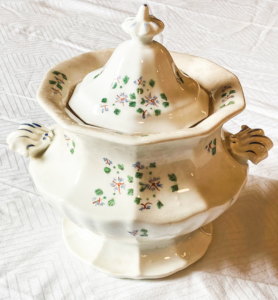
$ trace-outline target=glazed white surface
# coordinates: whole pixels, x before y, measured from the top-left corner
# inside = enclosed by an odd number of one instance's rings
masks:
[[[211,223],[194,231],[187,235],[166,240],[158,240],[146,241],[143,245],[136,241],[132,243],[126,240],[113,239],[109,238],[103,239],[102,236],[97,235],[85,229],[82,229],[65,218],[63,221],[63,238],[69,250],[74,255],[82,261],[100,271],[117,278],[148,279],[161,278],[167,276],[187,267],[202,257],[206,251],[212,239],[212,225]]]
[[[274,67],[277,63],[275,48],[277,44],[275,37],[275,3],[268,1],[244,3],[240,1],[228,2],[221,6],[215,1],[188,2],[174,1],[152,3],[153,12],[165,21],[166,29],[163,36],[158,36],[157,40],[173,50],[205,57],[233,71],[241,80],[248,105],[245,111],[224,126],[234,133],[238,132],[242,123],[254,128],[260,126],[274,139],[275,148],[269,153],[269,157],[258,166],[250,165],[250,174],[248,182],[235,205],[214,222],[214,236],[205,258],[183,271],[163,280],[140,281],[120,280],[107,276],[80,263],[68,252],[61,239],[61,215],[52,209],[41,197],[28,173],[28,160],[9,151],[5,143],[5,137],[21,123],[37,120],[46,126],[53,123],[53,119],[36,104],[35,93],[41,79],[51,66],[63,60],[91,50],[117,46],[122,41],[120,37],[120,23],[123,18],[136,13],[138,3],[119,1],[117,8],[108,1],[93,5],[85,2],[73,1],[61,4],[46,1],[34,2],[27,1],[14,3],[5,1],[1,13],[5,44],[2,50],[1,99],[3,106],[1,113],[1,186],[1,234],[2,238],[1,285],[2,298],[17,299],[26,296],[49,299],[73,298],[80,299],[135,299],[150,298],[154,299],[183,298],[195,299],[220,298],[264,298],[273,299],[277,293],[277,242],[275,238],[277,229],[277,159],[277,131],[276,104],[277,90],[274,83],[275,73]],[[175,31],[184,38],[178,40]],[[103,26],[108,18],[110,26]]]
[[[207,219],[212,220],[218,216],[219,212],[213,213],[210,209],[223,205],[238,197],[239,192],[245,183],[247,175],[247,166],[239,163],[228,153],[221,139],[220,129],[206,137],[154,145],[147,145],[139,148],[135,147],[109,143],[84,136],[78,136],[65,131],[60,128],[55,128],[55,140],[40,159],[30,159],[30,171],[37,187],[47,201],[69,219],[73,221],[80,226],[103,235],[122,237],[129,237],[128,231],[133,230],[132,226],[145,228],[147,225],[150,237],[171,236],[188,233],[204,225]],[[141,183],[149,183],[149,178],[158,177],[162,187],[157,187],[160,191],[147,189],[140,191]],[[118,177],[122,178],[126,188],[120,188],[120,192],[111,185]],[[209,153],[204,147],[216,138],[216,154]],[[146,167],[140,171],[142,178],[136,178],[137,169],[133,165],[138,162]],[[150,203],[150,209],[140,210],[142,203]],[[169,180],[169,174],[176,174],[176,181]],[[196,220],[195,216],[206,212],[206,216]],[[93,204],[100,196],[102,205]],[[158,209],[157,205],[158,201],[162,201],[163,207]],[[112,198],[115,203],[112,207],[108,203]],[[141,199],[139,205],[134,202],[137,197]],[[128,176],[132,176],[133,182],[128,183]],[[172,191],[171,186],[178,186],[178,190]],[[155,169],[148,166],[152,163],[156,163]],[[108,174],[104,171],[108,166],[111,170]],[[156,153],[155,157],[150,157],[148,153]],[[110,161],[111,165],[106,164],[105,157]],[[127,195],[131,188],[133,195]],[[103,192],[98,196],[97,189]],[[74,154],[69,150],[74,149]],[[191,221],[192,216],[195,221]],[[122,171],[119,166],[123,167]]]
[[[140,135],[171,132],[191,127],[208,116],[209,110],[209,95],[201,88],[199,84],[185,73],[186,69],[182,70],[178,69],[167,49],[159,43],[152,40],[153,36],[161,32],[164,26],[162,22],[154,18],[150,19],[148,6],[141,5],[136,17],[127,19],[122,26],[133,38],[121,43],[115,50],[110,58],[102,68],[88,74],[76,87],[72,96],[69,101],[69,106],[81,120],[88,124],[121,132]]]
[[[125,239],[130,242],[136,236],[140,234],[137,246],[138,249],[147,242],[151,250],[158,239],[176,239],[196,230],[215,219],[235,202],[247,178],[247,160],[251,154],[242,156],[238,150],[248,143],[253,144],[252,148],[247,147],[247,152],[262,159],[266,157],[267,152],[273,145],[261,129],[244,129],[261,135],[244,134],[241,145],[237,149],[237,157],[232,150],[230,134],[222,132],[222,124],[245,107],[245,103],[240,84],[236,77],[228,71],[206,60],[182,54],[174,54],[181,67],[189,61],[200,68],[192,72],[211,95],[210,116],[195,127],[171,132],[171,135],[182,134],[174,138],[168,138],[167,132],[138,136],[87,125],[72,115],[66,106],[78,78],[86,77],[91,55],[101,61],[107,60],[112,50],[104,50],[75,57],[56,66],[48,72],[38,92],[39,101],[58,122],[60,126],[54,126],[50,129],[54,135],[52,143],[45,152],[31,158],[30,171],[37,187],[48,202],[74,224],[106,239]],[[153,277],[162,277],[173,272],[172,265],[167,263],[168,271],[158,268]],[[148,273],[141,273],[137,270],[138,275],[126,272],[124,276],[130,278],[148,278]],[[263,144],[259,143],[260,139],[268,142],[267,151],[261,152]],[[68,246],[77,256],[81,255],[72,243]],[[110,265],[110,271],[102,269],[117,276],[115,266]],[[210,75],[201,71],[206,69],[206,65],[211,65]],[[210,78],[220,76],[220,80],[213,82]],[[114,252],[121,246],[114,243]],[[139,265],[145,261],[138,257]],[[182,267],[176,264],[176,272]],[[13,143],[13,139],[8,139],[8,143]],[[90,246],[84,244],[85,249]],[[32,126],[30,123],[23,126]],[[191,71],[189,67],[185,70]]]

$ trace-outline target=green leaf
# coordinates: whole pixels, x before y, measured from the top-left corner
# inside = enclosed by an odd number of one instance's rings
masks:
[[[150,163],[149,167],[152,168],[156,168],[156,163],[154,162],[152,163]]]
[[[146,102],[144,98],[141,98],[141,103],[142,105],[146,103],[144,102]]]
[[[219,107],[222,108],[226,106],[224,103],[222,106]]]
[[[220,96],[223,97],[224,97],[228,94],[225,93]]]
[[[62,74],[58,71],[53,71],[52,73],[56,75]]]
[[[141,229],[142,234],[139,236],[148,237],[148,233],[147,235],[148,230],[145,229]]]
[[[161,114],[161,110],[157,109],[153,112],[155,112],[155,116],[159,116]]]
[[[143,173],[137,172],[136,171],[135,178],[137,178],[141,179],[143,175]]]
[[[128,175],[127,174],[128,182],[131,183],[133,182],[133,177]]]
[[[137,88],[137,94],[143,94],[144,90],[141,88]]]
[[[162,202],[159,200],[158,199],[157,205],[158,209],[161,209],[162,206],[164,206]]]
[[[140,182],[139,183],[140,186],[141,184],[140,191],[141,192],[145,191],[146,187],[145,184],[144,184]]]
[[[72,144],[75,149],[75,143],[76,142],[72,141]]]
[[[112,199],[108,201],[108,206],[114,206],[115,205],[115,201],[116,200]]]
[[[178,185],[173,185],[175,186],[171,186],[172,192],[174,192],[178,191],[179,187],[178,189]]]
[[[141,186],[140,188],[140,192],[144,192],[146,189],[146,187],[145,186]]]
[[[160,96],[163,100],[167,101],[167,98],[165,94],[163,93],[161,93]]]
[[[141,198],[137,197],[136,197],[134,201],[137,205],[139,205],[141,200]]]
[[[130,101],[129,104],[130,107],[136,107],[136,102],[134,101]]]
[[[61,75],[63,78],[63,79],[67,80],[67,79],[66,75],[61,73]]]
[[[135,190],[131,189],[128,189],[128,195],[133,196],[133,191]]]
[[[129,95],[131,100],[132,98],[133,100],[137,98],[136,97],[135,93],[133,93]]]
[[[94,79],[98,77],[100,74],[96,74],[98,75],[94,76]]]
[[[177,182],[177,178],[175,174],[173,172],[172,174],[168,174],[169,180],[172,181]]]
[[[115,89],[117,87],[117,83],[115,82],[116,83],[112,83],[112,89]]]
[[[165,108],[169,107],[169,102],[163,102],[162,104],[164,107]]]
[[[115,108],[114,113],[117,115],[119,115],[121,111],[122,110],[116,109]]]
[[[103,191],[100,189],[96,189],[95,192],[97,196],[99,196],[103,194]]]
[[[216,145],[216,137],[213,141],[213,144]]]
[[[61,83],[57,83],[57,87],[61,90],[64,88],[59,84]]]
[[[152,88],[153,87],[155,86],[155,82],[152,78],[149,82],[149,84]]]
[[[123,79],[124,84],[127,84],[129,80],[129,77],[127,76],[126,75]]]
[[[104,98],[100,101],[103,103],[107,103],[107,98]]]
[[[74,149],[72,147],[70,150],[71,154],[74,154]]]
[[[228,105],[235,104],[235,102],[234,101],[230,101],[228,104]]]
[[[228,93],[231,94],[236,93],[236,91],[234,90],[232,90]]]
[[[143,109],[142,108],[138,108],[137,110],[137,114],[138,113],[142,114],[143,113]]]
[[[56,84],[56,81],[53,80],[49,80],[49,84]]]
[[[118,167],[120,170],[124,170],[124,165],[122,164],[118,164]]]
[[[216,153],[216,147],[212,148],[212,155],[215,155]]]
[[[107,167],[105,167],[104,170],[105,173],[108,174],[111,172],[111,169]]]

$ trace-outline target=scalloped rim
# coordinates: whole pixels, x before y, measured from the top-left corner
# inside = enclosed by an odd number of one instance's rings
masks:
[[[76,85],[89,73],[104,66],[112,54],[115,49],[105,49],[101,50],[93,51],[72,58],[56,65],[47,72],[39,88],[37,95],[38,101],[42,108],[61,126],[68,131],[78,134],[82,134],[109,141],[129,145],[140,145],[165,142],[175,140],[192,138],[208,135],[233,117],[243,111],[246,105],[244,96],[241,85],[236,75],[222,67],[206,59],[185,54],[170,52],[178,68],[185,72],[199,83],[212,97],[211,101],[215,102],[214,95],[218,95],[224,85],[229,85],[236,86],[237,92],[237,100],[235,104],[213,112],[209,117],[193,127],[168,133],[149,134],[148,136],[142,136],[123,133],[120,134],[111,130],[88,125],[74,119],[73,115],[68,112],[67,104]],[[57,70],[67,75],[68,80],[62,91],[62,95],[52,93],[51,86],[48,81],[53,79],[53,71]]]

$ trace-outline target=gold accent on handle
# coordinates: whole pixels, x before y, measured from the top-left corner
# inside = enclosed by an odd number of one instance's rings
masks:
[[[252,163],[257,164],[261,161],[268,157],[268,152],[273,146],[273,142],[269,138],[265,136],[263,129],[251,129],[247,126],[243,124],[242,129],[239,133],[229,135],[228,139],[229,149],[232,155],[237,159],[246,160],[244,161],[250,160]]]

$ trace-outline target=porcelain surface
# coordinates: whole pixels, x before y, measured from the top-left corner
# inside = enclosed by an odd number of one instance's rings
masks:
[[[155,248],[150,247],[150,243],[137,241],[131,244],[128,240],[116,240],[109,238],[105,239],[85,229],[80,228],[65,218],[63,221],[63,238],[70,252],[82,261],[89,265],[93,264],[96,269],[114,277],[123,278],[144,279],[161,278],[172,274],[187,267],[202,257],[206,251],[212,239],[212,225],[211,223],[194,231],[189,234],[162,241],[156,240],[150,242],[156,244]]]
[[[170,53],[177,68],[191,77],[210,98],[208,117],[190,128],[168,130],[144,134],[134,133],[133,118],[128,129],[119,121],[107,122],[106,127],[88,125],[76,116],[68,106],[77,85],[105,66],[114,53],[112,48],[83,54],[57,65],[47,73],[38,91],[38,101],[57,123],[48,129],[37,123],[24,123],[6,139],[11,149],[30,158],[30,172],[37,187],[45,199],[56,209],[64,215],[63,236],[67,245],[76,256],[98,269],[116,277],[135,278],[157,278],[169,275],[191,264],[204,254],[211,240],[211,222],[231,206],[236,200],[247,179],[248,167],[248,159],[256,164],[266,157],[273,144],[261,129],[251,129],[245,125],[237,135],[226,132],[222,127],[225,122],[243,110],[246,105],[241,86],[236,76],[225,69],[207,60],[185,54]],[[137,36],[144,33],[139,25],[135,28]],[[191,259],[184,258],[184,253],[191,253]],[[121,131],[109,127],[113,122]],[[125,259],[120,258],[119,253],[125,253]],[[123,26],[127,26],[132,20],[127,20]]]
[[[117,47],[104,67],[90,73],[77,85],[69,102],[69,106],[81,120],[88,124],[121,132],[140,135],[144,135],[152,133],[169,132],[190,127],[208,116],[209,108],[209,96],[200,86],[198,82],[177,68],[168,50],[160,44],[152,40],[153,36],[161,32],[165,26],[162,22],[149,15],[147,6],[142,5],[136,17],[127,19],[122,25],[123,29],[131,35],[132,39],[124,42]]]

